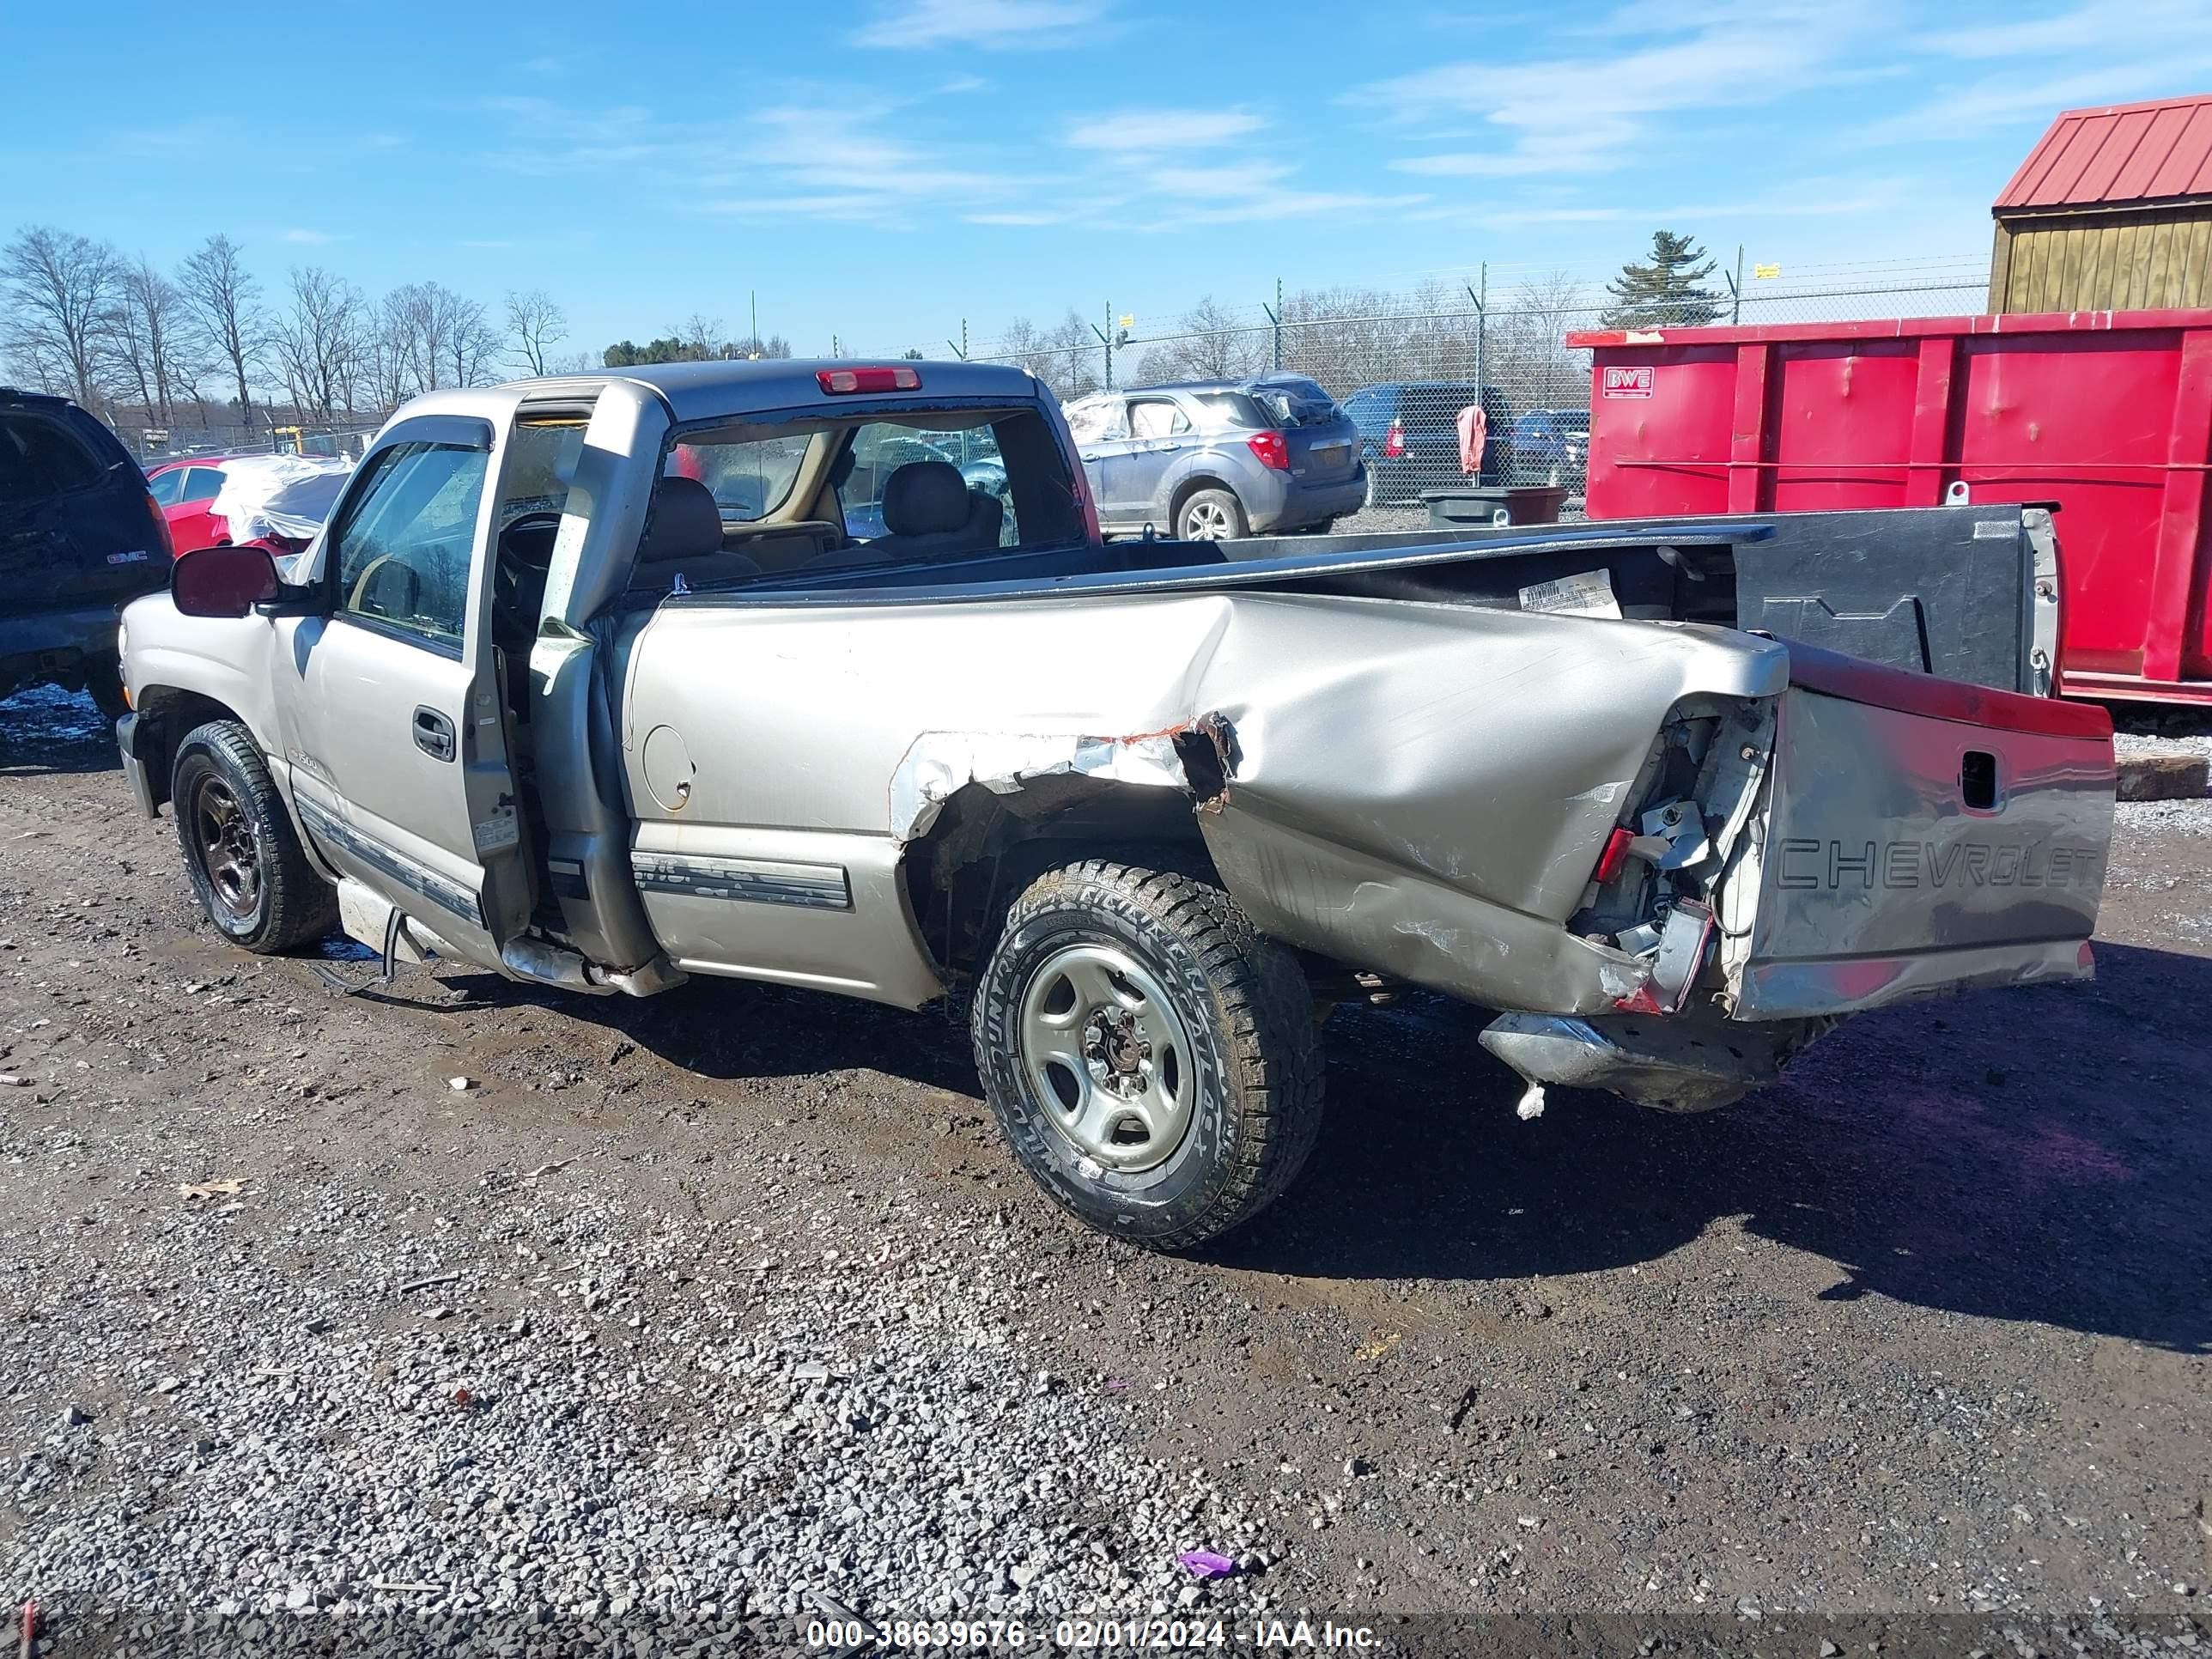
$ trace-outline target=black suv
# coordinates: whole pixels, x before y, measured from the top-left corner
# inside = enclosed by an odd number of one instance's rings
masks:
[[[1368,485],[1366,506],[1419,505],[1422,491],[1469,485],[1492,488],[1516,483],[1514,452],[1515,414],[1510,402],[1496,385],[1479,389],[1486,419],[1486,441],[1479,480],[1470,480],[1462,468],[1457,419],[1462,410],[1476,403],[1479,388],[1472,382],[1419,381],[1374,385],[1358,389],[1343,402],[1343,410],[1358,428]]]
[[[143,471],[112,433],[80,406],[64,398],[0,386],[0,700],[41,683],[91,693],[105,714],[124,713],[117,659],[117,613],[124,603],[166,586],[173,559],[165,521],[151,499]]]

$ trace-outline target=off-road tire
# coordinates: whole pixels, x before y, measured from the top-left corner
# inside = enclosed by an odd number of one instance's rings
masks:
[[[1224,539],[1241,538],[1249,534],[1249,521],[1239,497],[1231,489],[1210,487],[1195,490],[1179,505],[1176,513],[1176,534],[1179,539],[1197,539],[1191,533],[1193,517],[1204,507],[1217,508],[1225,518],[1227,531]]]
[[[1227,892],[1194,876],[1095,859],[1047,871],[1015,899],[971,1000],[971,1037],[986,1095],[1017,1158],[1051,1198],[1092,1229],[1157,1251],[1188,1250],[1250,1219],[1288,1188],[1313,1148],[1320,1125],[1323,1095],[1322,1064],[1310,990],[1292,952],[1260,933]],[[1047,1117],[1018,1051],[1021,1011],[1031,976],[1066,945],[1102,943],[1127,954],[1164,986],[1188,1038],[1195,1072],[1191,1121],[1177,1147],[1159,1167],[1128,1175],[1087,1160]]]
[[[337,926],[337,893],[311,866],[258,747],[246,727],[234,721],[217,720],[192,729],[178,745],[172,776],[171,801],[189,881],[211,924],[229,941],[257,954],[278,955],[319,939]],[[226,793],[241,814],[257,855],[258,890],[254,902],[242,914],[221,896],[199,836],[199,800],[210,781]]]

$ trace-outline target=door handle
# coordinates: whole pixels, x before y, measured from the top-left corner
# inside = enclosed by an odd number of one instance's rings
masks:
[[[413,734],[416,745],[436,760],[449,762],[456,757],[456,742],[453,724],[447,715],[428,707],[418,706],[413,714]]]

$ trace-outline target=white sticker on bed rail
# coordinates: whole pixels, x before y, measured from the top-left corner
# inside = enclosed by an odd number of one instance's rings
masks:
[[[1520,607],[1524,611],[1619,619],[1623,616],[1611,586],[1608,572],[1601,568],[1524,587],[1519,590]]]

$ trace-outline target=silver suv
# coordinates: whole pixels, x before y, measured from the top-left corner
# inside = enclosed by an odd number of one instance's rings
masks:
[[[1068,403],[1065,410],[1104,531],[1127,534],[1150,528],[1180,539],[1211,540],[1311,528],[1322,530],[1363,505],[1366,489],[1356,427],[1316,382],[1298,375],[1273,375],[1249,380],[1178,383],[1095,394]]]

